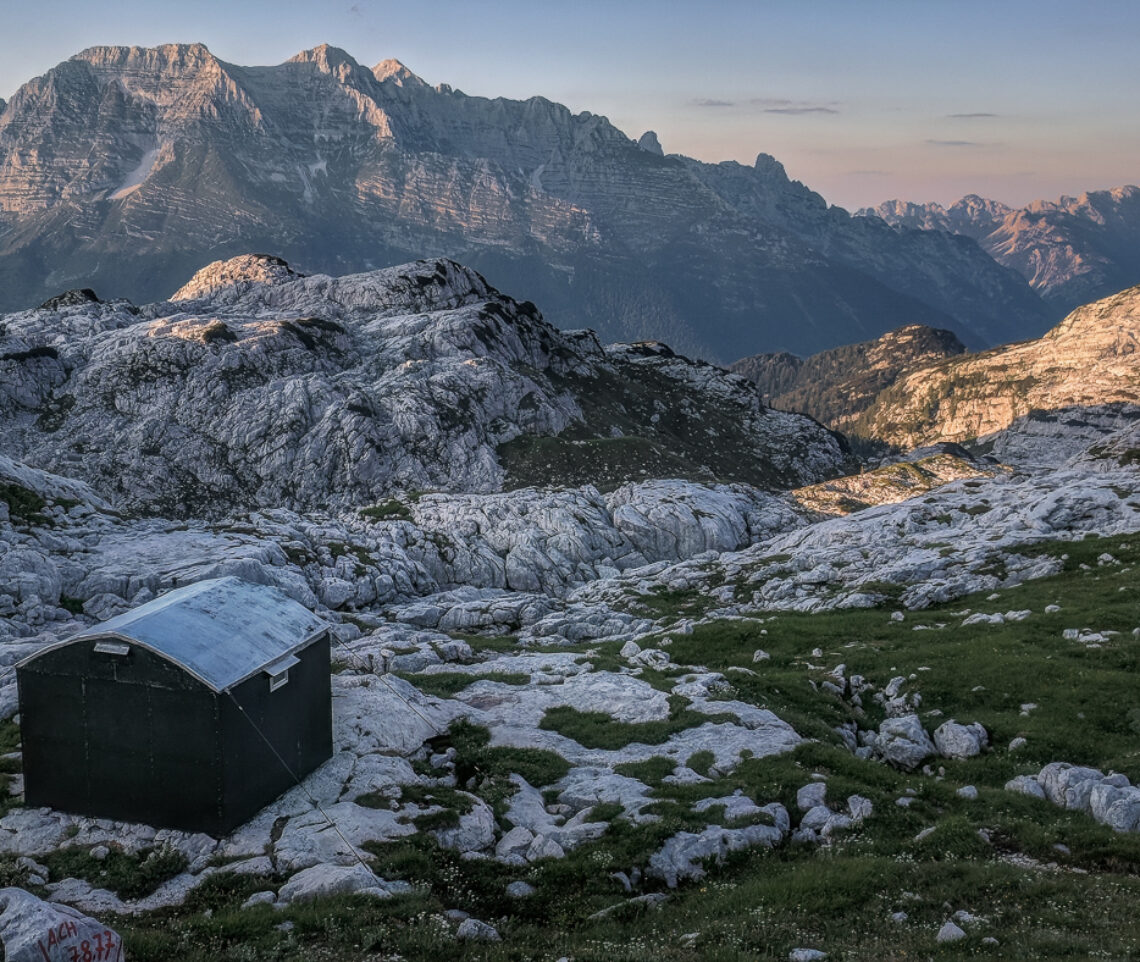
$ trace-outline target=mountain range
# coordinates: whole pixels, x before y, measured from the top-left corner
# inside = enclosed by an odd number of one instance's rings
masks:
[[[449,256],[480,270],[494,284],[538,303],[560,328],[596,328],[603,340],[663,339],[687,354],[723,361],[762,349],[810,353],[914,322],[949,329],[975,347],[1043,332],[1055,315],[1017,274],[995,263],[969,237],[891,227],[875,218],[853,217],[786,175],[778,161],[762,153],[754,165],[704,163],[664,152],[651,131],[634,141],[603,118],[536,97],[523,101],[468,96],[444,84],[432,87],[395,60],[365,68],[340,49],[318,46],[274,67],[244,67],[221,61],[200,44],[90,48],[23,85],[0,112],[0,311],[27,308],[67,288],[86,288],[139,303],[165,298],[187,276],[210,262],[252,250],[268,250],[304,270],[337,274],[370,270],[427,256]]]
[[[1019,209],[972,194],[945,208],[936,203],[917,204],[894,200],[856,212],[861,216],[875,216],[898,228],[944,231],[974,239],[998,262],[1019,272],[1047,303],[1063,312],[1117,292],[1140,281],[1140,187],[1126,186],[1083,193],[1079,197],[1063,196],[1056,201],[1039,200]]]

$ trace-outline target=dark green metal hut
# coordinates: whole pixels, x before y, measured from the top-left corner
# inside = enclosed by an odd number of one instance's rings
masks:
[[[17,666],[26,804],[220,836],[241,824],[332,755],[329,634],[327,624],[277,589],[227,577],[184,586],[31,656]]]

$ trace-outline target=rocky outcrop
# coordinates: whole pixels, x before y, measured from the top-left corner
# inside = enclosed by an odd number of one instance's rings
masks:
[[[1051,304],[1064,311],[1138,283],[1140,273],[1140,187],[1124,186],[1106,190],[1085,192],[1078,197],[1064,196],[1056,201],[1039,200],[1019,209],[970,194],[946,209],[935,203],[915,204],[895,200],[857,212],[861,215],[878,217],[898,228],[945,231],[973,238],[998,262],[1017,271]]]
[[[940,441],[966,441],[1004,430],[1017,419],[1033,412],[1140,403],[1140,288],[1134,288],[1077,309],[1042,338],[984,352],[946,360],[911,371],[878,396],[873,404],[851,425],[852,432],[908,448]]]
[[[1045,766],[1034,776],[1019,776],[1005,785],[1008,790],[1046,799],[1056,805],[1070,810],[1081,811],[1118,832],[1140,832],[1140,787],[1132,785],[1127,776],[1117,773],[1106,775],[1097,769],[1060,762],[1054,762]]]
[[[423,255],[452,256],[486,273],[497,285],[539,302],[559,326],[599,328],[605,340],[661,338],[692,355],[725,360],[764,348],[811,352],[913,322],[960,327],[982,345],[1040,333],[1052,316],[1021,278],[999,267],[971,240],[923,231],[898,231],[877,220],[852,217],[786,175],[779,163],[762,153],[754,165],[708,164],[664,153],[653,135],[634,141],[601,117],[535,97],[524,102],[468,96],[445,85],[431,86],[394,60],[367,69],[343,51],[319,46],[275,67],[246,68],[219,60],[199,43],[156,47],[97,47],[86,50],[24,85],[9,101],[0,125],[0,310],[23,309],[65,288],[87,288],[141,302],[159,298],[206,261],[251,250],[271,250],[310,270],[340,273],[402,263]]]
[[[976,459],[963,450],[957,452],[917,449],[926,452],[925,456],[901,459],[864,472],[789,491],[789,497],[801,507],[816,516],[830,516],[846,514],[882,504],[899,503],[954,481],[969,478],[991,477],[1001,472],[1002,468]]]
[[[1113,403],[1104,405],[1065,407],[1054,410],[1034,410],[1013,420],[1007,428],[980,437],[972,446],[1006,464],[1045,470],[1062,463],[1086,465],[1090,470],[1106,469],[1140,463],[1140,404]]]
[[[1085,463],[1054,471],[972,478],[949,483],[920,498],[885,504],[786,530],[739,551],[631,572],[611,581],[587,584],[568,596],[577,603],[628,605],[633,598],[651,599],[660,586],[711,598],[719,605],[713,610],[727,616],[794,610],[807,612],[873,606],[895,596],[902,608],[919,609],[977,592],[1012,586],[1028,579],[1056,573],[1060,564],[1054,559],[1019,554],[1017,546],[1040,540],[1071,540],[1084,530],[1121,534],[1140,530],[1140,503],[1135,497],[1136,467],[1109,461],[1092,470]]]
[[[845,430],[875,399],[879,393],[913,370],[965,352],[966,348],[952,332],[910,324],[871,341],[832,349],[806,358],[788,354],[762,354],[738,360],[728,368],[756,383],[771,405],[782,410],[801,411],[838,430]]]
[[[171,516],[218,515],[240,506],[366,505],[402,490],[488,491],[522,484],[609,482],[664,475],[741,481],[783,488],[837,474],[848,459],[839,440],[806,417],[768,410],[751,383],[709,365],[687,360],[659,345],[620,345],[605,350],[589,332],[562,333],[545,322],[534,306],[502,296],[473,271],[443,259],[341,278],[299,275],[278,258],[247,255],[205,267],[168,302],[137,308],[125,302],[71,304],[10,315],[0,321],[0,441],[24,461],[64,474],[78,474],[120,507]]]

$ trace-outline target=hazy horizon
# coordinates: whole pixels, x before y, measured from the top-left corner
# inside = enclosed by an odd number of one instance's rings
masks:
[[[690,3],[634,1],[615,8],[594,2],[552,11],[514,0],[481,4],[440,2],[429,16],[407,5],[359,0],[331,8],[309,2],[293,5],[289,17],[265,0],[210,1],[187,7],[130,0],[112,7],[69,0],[48,0],[11,12],[0,48],[0,97],[10,99],[20,85],[89,46],[203,42],[222,60],[242,65],[274,64],[324,42],[343,48],[365,66],[396,58],[432,84],[446,83],[471,95],[523,99],[536,95],[605,116],[632,138],[655,129],[665,150],[712,162],[730,160],[751,164],[759,152],[775,155],[791,176],[848,210],[892,199],[948,204],[971,192],[1016,206],[1140,181],[1140,127],[1131,122],[1140,64],[1131,54],[1140,42],[1140,8],[1115,0],[1081,6],[1079,21],[1068,3],[904,2],[722,2],[700,13]]]

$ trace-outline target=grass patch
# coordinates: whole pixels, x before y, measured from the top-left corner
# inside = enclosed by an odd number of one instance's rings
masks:
[[[48,518],[41,513],[47,504],[44,498],[35,492],[18,484],[10,482],[0,483],[0,500],[7,503],[10,518],[13,523],[29,525],[36,524],[48,524]]]
[[[145,849],[135,854],[129,854],[117,848],[110,848],[106,857],[101,860],[92,857],[89,848],[67,847],[46,854],[40,858],[54,880],[72,877],[86,880],[95,886],[108,889],[124,899],[137,899],[152,894],[160,885],[184,871],[188,864],[187,857],[173,848]]]
[[[697,751],[686,760],[686,766],[700,775],[708,777],[711,767],[715,763],[716,757],[714,753],[708,750]]]
[[[475,653],[499,654],[516,652],[521,649],[517,637],[513,635],[491,635],[455,632],[451,632],[449,637],[467,642]]]
[[[652,787],[660,784],[662,780],[673,772],[676,766],[676,760],[663,756],[654,756],[643,761],[619,764],[614,767],[616,773],[639,780]]]
[[[65,595],[61,595],[59,601],[59,606],[74,615],[79,615],[83,613],[83,600]]]
[[[460,719],[451,725],[446,733],[430,741],[429,745],[438,753],[450,748],[455,748],[454,773],[458,785],[471,787],[467,789],[491,806],[496,815],[501,817],[506,811],[511,797],[518,788],[509,778],[513,773],[521,776],[532,786],[540,788],[558,782],[570,769],[569,763],[555,752],[541,749],[490,745],[490,732],[484,727]]]
[[[605,438],[540,437],[532,435],[522,435],[499,446],[497,453],[507,475],[504,487],[509,489],[539,485],[557,484],[571,486],[593,484],[602,491],[612,490],[627,482],[652,477],[683,477],[708,483],[715,479],[710,472],[674,454],[658,441],[636,436]]]
[[[703,591],[697,588],[679,589],[669,589],[664,586],[658,586],[649,594],[641,595],[636,598],[636,606],[653,618],[672,617],[699,617],[715,606],[716,602]]]
[[[408,521],[412,519],[412,512],[406,504],[396,499],[389,499],[377,504],[359,509],[359,514],[366,519],[377,521],[392,521],[399,520]]]
[[[708,715],[689,709],[687,700],[678,696],[670,696],[670,715],[664,720],[634,723],[618,722],[605,712],[583,712],[568,706],[559,706],[549,709],[544,715],[539,727],[545,730],[555,731],[588,748],[615,750],[634,743],[653,745],[662,744],[678,732],[707,723],[735,721],[735,715]]]

